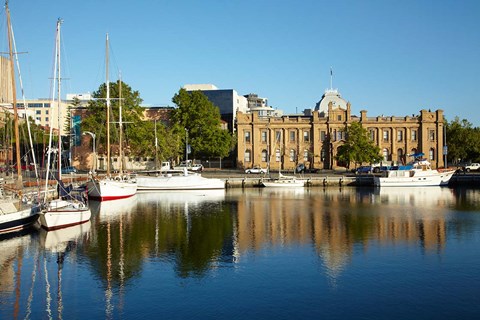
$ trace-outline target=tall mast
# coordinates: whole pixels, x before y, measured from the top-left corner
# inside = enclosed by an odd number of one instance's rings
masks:
[[[9,47],[9,52],[11,75],[12,97],[12,101],[14,113],[15,142],[16,152],[17,174],[17,185],[20,190],[23,185],[22,179],[21,164],[20,148],[19,127],[19,122],[16,95],[15,73],[14,64],[13,50],[12,41],[12,33],[10,16],[10,12],[8,6],[8,0],[5,3],[7,18],[8,39]]]
[[[122,144],[123,142],[123,132],[122,111],[122,85],[121,74],[120,74],[119,78],[119,83],[118,87],[119,93],[119,128],[120,126],[119,133],[119,147],[120,163],[120,167],[119,171],[121,176],[123,173],[123,159],[124,161],[123,154]]]
[[[110,176],[110,99],[109,78],[109,51],[108,53],[109,45],[109,41],[108,32],[106,35],[106,105],[107,111],[106,115],[107,137],[107,162],[106,160],[107,166],[107,176]]]
[[[61,117],[61,58],[60,53],[61,49],[60,42],[60,28],[62,21],[60,18],[57,21],[57,37],[56,41],[57,49],[57,88],[57,101],[58,123],[58,159],[57,163],[58,167],[58,179],[60,182],[62,178],[61,175],[61,161],[62,157],[61,138],[61,123],[60,125]]]

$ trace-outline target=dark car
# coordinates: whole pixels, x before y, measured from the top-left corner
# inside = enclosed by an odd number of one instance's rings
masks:
[[[355,174],[359,174],[357,175],[364,174],[370,174],[374,171],[373,170],[372,166],[361,166],[355,169]]]
[[[72,166],[67,166],[69,167],[65,167],[61,169],[61,172],[62,174],[75,173],[77,172],[77,169],[76,168]]]

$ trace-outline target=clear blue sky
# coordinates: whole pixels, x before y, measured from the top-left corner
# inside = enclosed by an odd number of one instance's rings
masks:
[[[240,94],[256,93],[269,99],[269,104],[288,113],[314,107],[330,84],[330,66],[334,74],[333,85],[352,106],[353,115],[365,109],[369,116],[384,115],[404,116],[418,113],[420,109],[444,109],[448,121],[457,116],[480,127],[480,1],[360,0],[340,1],[227,0],[137,0],[28,1],[10,0],[10,6],[18,50],[30,52],[20,57],[27,98],[48,97],[52,72],[55,26],[57,18],[63,18],[64,76],[70,79],[64,83],[63,93],[82,93],[95,91],[104,80],[105,33],[110,33],[113,67],[121,70],[123,80],[141,93],[145,105],[172,105],[171,98],[184,84],[211,83],[222,89],[234,89]]]

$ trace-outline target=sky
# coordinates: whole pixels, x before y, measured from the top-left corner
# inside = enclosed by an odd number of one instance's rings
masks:
[[[268,99],[269,105],[286,113],[295,113],[314,107],[330,84],[330,69],[333,74],[333,86],[352,105],[352,114],[359,115],[361,110],[368,110],[368,116],[402,116],[418,114],[421,109],[443,109],[447,120],[466,119],[475,126],[480,126],[480,1],[422,0],[304,0],[300,1],[274,0],[81,0],[10,0],[9,4],[18,52],[29,52],[19,56],[26,99],[51,97],[50,80],[53,74],[55,28],[57,19],[62,18],[62,93],[84,93],[96,91],[105,78],[105,35],[110,34],[110,80],[116,80],[120,71],[122,80],[140,93],[144,106],[173,106],[172,98],[184,84],[213,84],[220,89],[234,89],[241,95],[253,93]]]

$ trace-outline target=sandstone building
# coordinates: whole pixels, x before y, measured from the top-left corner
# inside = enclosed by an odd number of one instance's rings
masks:
[[[289,115],[277,116],[272,113],[262,113],[253,111],[248,113],[237,112],[237,132],[238,136],[237,155],[237,167],[242,168],[248,168],[258,165],[264,168],[269,164],[271,170],[293,170],[299,163],[304,163],[307,168],[324,169],[335,169],[341,166],[335,159],[338,148],[345,140],[344,131],[345,127],[354,122],[360,122],[367,131],[371,140],[379,146],[385,163],[394,164],[401,164],[409,161],[407,154],[418,152],[423,152],[433,167],[444,167],[443,147],[444,143],[444,118],[442,110],[431,111],[421,110],[419,114],[408,116],[382,116],[368,117],[365,110],[360,111],[360,116],[352,115],[350,103],[344,100],[336,90],[328,89],[313,111],[298,115]]]

